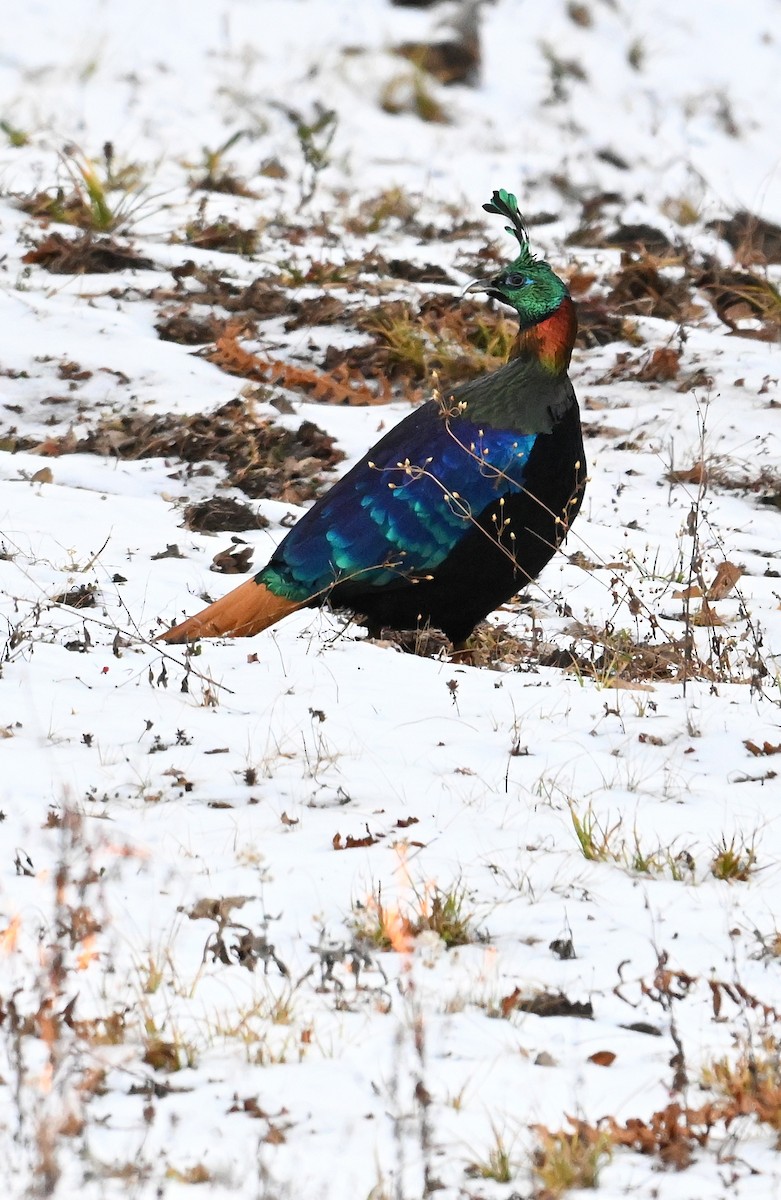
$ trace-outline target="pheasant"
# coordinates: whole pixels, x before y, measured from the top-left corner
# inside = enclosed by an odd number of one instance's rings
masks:
[[[508,362],[499,369],[432,398],[403,419],[299,519],[258,574],[200,612],[158,636],[167,643],[183,643],[206,637],[255,635],[297,609],[325,604],[361,614],[374,637],[384,628],[406,630],[430,626],[441,630],[456,648],[462,647],[478,622],[535,578],[560,546],[580,508],[586,483],[586,469],[578,403],[567,372],[578,325],[575,308],[566,286],[546,262],[533,256],[515,195],[499,189],[483,208],[510,221],[506,228],[519,242],[517,258],[491,278],[475,281],[465,290],[485,293],[516,311],[520,328]]]

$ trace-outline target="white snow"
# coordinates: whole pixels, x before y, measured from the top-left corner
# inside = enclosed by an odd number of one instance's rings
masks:
[[[281,268],[379,253],[442,265],[462,283],[457,258],[493,239],[509,252],[498,221],[458,242],[417,240],[392,221],[363,238],[344,230],[344,219],[385,188],[407,188],[425,225],[476,217],[496,186],[514,190],[529,213],[550,210],[558,219],[531,232],[554,267],[608,274],[619,254],[567,245],[581,206],[553,184],[618,193],[617,219],[648,223],[732,262],[705,224],[740,207],[780,222],[778,3],[590,2],[591,25],[577,25],[564,1],[499,0],[482,8],[483,66],[478,88],[430,86],[451,119],[446,125],[381,111],[382,86],[410,67],[388,47],[432,32],[439,10],[396,9],[384,0],[168,0],[167,4],[39,0],[16,7],[0,52],[0,119],[29,138],[21,147],[0,133],[0,1165],[4,1196],[181,1198],[185,1195],[416,1200],[437,1180],[444,1199],[535,1195],[534,1125],[565,1129],[568,1117],[647,1120],[672,1099],[674,1037],[684,1046],[688,1105],[703,1105],[702,1068],[770,1037],[781,1006],[781,850],[779,758],[747,750],[781,745],[781,548],[778,511],[749,490],[707,487],[697,518],[706,582],[725,558],[745,568],[736,593],[714,604],[725,625],[695,632],[704,656],[715,631],[726,655],[714,678],[605,687],[612,673],[537,666],[496,671],[398,653],[326,611],[297,614],[252,641],[204,643],[195,658],[150,643],[163,626],[240,581],[208,571],[229,537],[184,530],[182,503],[212,495],[220,476],[185,478],[175,462],[9,452],[14,437],[81,436],[108,412],[204,412],[234,398],[245,385],[185,347],[158,338],[152,288],[172,289],[171,267],[191,259],[242,286]],[[639,642],[681,638],[697,485],[668,481],[704,455],[730,477],[779,472],[779,343],[731,335],[705,300],[682,345],[681,372],[703,368],[713,383],[680,393],[676,385],[609,377],[618,355],[680,345],[674,323],[638,317],[639,346],[618,342],[576,353],[571,374],[582,405],[591,478],[581,517],[525,604],[494,616],[520,637],[569,647],[576,623],[625,630]],[[71,143],[96,161],[110,140],[119,166],[138,163],[145,193],[124,234],[155,270],[69,277],[21,262],[42,224],[19,210],[18,197],[70,183],[62,150]],[[772,1197],[781,1194],[777,1130],[748,1118],[715,1130],[681,1173],[619,1148],[597,1184],[604,1197]],[[479,938],[452,950],[427,932],[405,953],[372,950],[356,981],[348,956],[355,923],[377,900],[408,913],[439,891],[461,896]],[[336,408],[289,394],[296,410],[279,422],[310,420],[331,431],[351,462],[407,407]],[[310,206],[298,212],[305,165],[285,105],[311,118],[316,102],[337,112],[336,134]],[[204,196],[209,220],[223,213],[260,232],[253,258],[196,250],[177,241]],[[251,185],[256,199],[191,191],[205,156],[241,130],[224,163]],[[302,365],[321,345],[355,339],[337,326],[313,334],[262,324],[272,355]],[[516,989],[593,1004],[593,1019],[501,1011]],[[244,535],[261,567],[294,505],[260,501],[270,527]],[[709,867],[721,843],[757,856],[748,880],[717,880]],[[242,930],[267,937],[275,955],[251,970],[235,956]],[[187,915],[204,899],[242,898],[224,909],[226,952],[215,954],[218,922]],[[542,43],[587,76],[563,79],[564,99],[550,104],[551,68]],[[486,1161],[499,1135],[511,1157],[508,1183],[468,1170]],[[657,992],[660,960],[692,979],[672,1001]],[[609,846],[603,861],[583,857],[572,814]],[[79,610],[52,600],[78,585],[95,584],[98,606]],[[669,217],[671,199],[691,202],[698,220],[682,229]],[[279,217],[316,228],[293,246],[279,234]],[[732,986],[717,1014],[709,980]],[[414,299],[430,285],[400,284],[389,293]],[[283,180],[258,173],[274,157],[288,169]],[[560,960],[549,945],[571,938],[576,957]],[[607,148],[627,161],[625,171],[597,156]],[[343,948],[329,975],[324,945]],[[609,1068],[589,1061],[600,1050],[616,1054]],[[92,376],[62,378],[64,361]],[[637,870],[636,847],[656,865]],[[176,543],[183,557],[152,558]]]

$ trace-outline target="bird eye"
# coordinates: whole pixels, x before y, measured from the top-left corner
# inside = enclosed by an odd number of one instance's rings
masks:
[[[504,280],[505,285],[511,288],[515,289],[523,287],[531,283],[532,280],[520,273],[514,273],[516,272],[505,275]]]

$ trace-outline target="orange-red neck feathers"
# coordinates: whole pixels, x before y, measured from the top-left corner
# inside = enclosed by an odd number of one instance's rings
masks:
[[[567,371],[577,331],[577,319],[575,307],[571,299],[566,295],[557,309],[551,316],[528,329],[521,331],[513,349],[512,357],[526,357],[538,360],[545,369],[552,374],[561,374]]]

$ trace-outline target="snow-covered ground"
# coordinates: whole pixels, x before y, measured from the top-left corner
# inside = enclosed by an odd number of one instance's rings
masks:
[[[395,8],[386,0],[170,0],[166,4],[39,0],[17,8],[0,51],[0,1169],[4,1196],[181,1197],[368,1198],[559,1196],[565,1185],[555,1159],[597,1158],[604,1197],[780,1196],[781,1075],[775,1030],[781,1011],[781,632],[780,255],[732,248],[708,224],[742,210],[781,224],[779,0],[688,5],[665,0],[485,4],[480,11],[482,66],[476,87],[431,82],[390,47],[434,36],[455,7]],[[409,404],[337,406],[306,392],[229,375],[192,344],[161,339],[155,326],[175,315],[225,322],[225,300],[260,278],[284,289],[292,307],[240,331],[250,352],[324,374],[326,349],[362,343],[353,321],[285,328],[295,304],[334,294],[348,307],[460,293],[489,243],[503,256],[511,246],[480,206],[497,186],[514,190],[533,223],[533,241],[591,308],[624,321],[613,341],[595,337],[576,351],[572,375],[584,415],[591,482],[571,539],[520,603],[493,617],[511,648],[494,669],[402,653],[327,611],[297,614],[253,641],[204,643],[196,656],[151,644],[154,633],[240,581],[208,570],[232,535],[185,528],[185,504],[223,495],[226,467],[184,469],[180,458],[67,453],[68,443],[123,417],[208,413],[237,397],[290,431],[308,419],[334,436],[349,465]],[[104,142],[113,145],[108,203],[126,215],[110,236],[150,262],[102,274],[60,274],[24,257],[53,233],[80,237],[75,227],[29,211],[32,197],[82,194],[86,159],[105,180]],[[691,289],[667,310],[626,301],[628,271],[610,231],[644,223],[669,242],[651,262],[659,280]],[[270,523],[240,535],[259,569],[299,508],[279,492],[251,503]],[[224,221],[256,234],[251,255],[193,246],[185,229]],[[349,266],[377,258],[443,268],[451,285]],[[194,188],[210,168],[244,182],[248,196]],[[733,589],[703,598],[724,561],[743,569]],[[719,270],[741,274],[729,299],[707,282]],[[746,299],[747,273],[762,291],[754,308]],[[631,1147],[626,1121],[645,1122]]]

